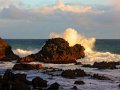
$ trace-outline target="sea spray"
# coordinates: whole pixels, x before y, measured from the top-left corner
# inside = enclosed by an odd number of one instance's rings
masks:
[[[85,47],[85,51],[88,53],[93,52],[94,45],[96,40],[94,39],[96,38],[91,37],[93,38],[89,38],[79,33],[74,29],[70,28],[66,29],[63,33],[59,34],[53,33],[50,34],[50,38],[55,38],[59,37],[63,38],[67,41],[68,41],[70,46],[74,46],[76,44],[80,44],[84,46]]]
[[[85,48],[86,57],[81,60],[81,59],[77,61],[82,61],[82,63],[88,63],[93,64],[91,63],[105,61],[107,62],[112,61],[120,61],[120,55],[116,54],[113,54],[109,52],[100,52],[93,50],[95,43],[96,39],[94,37],[90,38],[83,35],[79,33],[74,29],[70,28],[69,28],[67,29],[63,32],[64,33],[58,34],[54,33],[54,32],[50,34],[50,38],[56,38],[60,37],[66,39],[64,40],[68,41],[70,46],[74,46],[76,44],[80,44],[84,46]]]
[[[18,48],[18,49],[13,50],[13,52],[21,57],[24,57],[28,55],[37,53],[39,50],[39,49],[30,50],[26,50]]]

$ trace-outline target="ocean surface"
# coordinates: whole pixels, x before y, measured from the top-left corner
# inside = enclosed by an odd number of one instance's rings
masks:
[[[11,45],[13,50],[19,49],[24,50],[32,50],[39,49],[46,43],[44,42],[48,39],[5,39],[5,41],[6,41]],[[95,51],[104,52],[109,52],[115,54],[120,54],[120,39],[97,39],[95,43],[94,48]]]

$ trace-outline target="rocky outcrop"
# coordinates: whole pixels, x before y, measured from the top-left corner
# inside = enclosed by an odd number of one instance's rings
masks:
[[[3,60],[4,61],[15,60],[19,58],[19,56],[15,55],[12,50],[10,45],[7,44],[4,40],[0,38],[0,61]]]
[[[55,39],[50,39],[47,41],[46,42],[46,43],[42,48],[37,54],[33,54],[19,60],[17,61],[21,63],[25,62],[38,61],[48,63],[55,63],[60,64],[75,63],[76,61],[76,59],[84,58],[85,56],[84,49],[85,51],[84,47],[79,44],[74,45],[76,46],[70,47],[68,42],[61,38],[53,38]]]

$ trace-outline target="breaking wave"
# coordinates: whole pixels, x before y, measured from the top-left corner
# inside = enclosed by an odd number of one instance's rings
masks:
[[[81,60],[80,58],[80,62],[81,61],[84,63],[93,63],[95,62],[108,61],[106,62],[111,61],[120,61],[120,55],[118,54],[113,54],[109,52],[101,52],[93,50],[95,43],[96,39],[93,37],[87,37],[79,33],[74,29],[70,28],[66,29],[63,33],[59,34],[54,33],[54,32],[50,34],[50,38],[56,38],[60,37],[66,39],[64,40],[68,41],[70,46],[74,46],[76,44],[80,44],[84,46],[85,48],[85,52],[86,56],[85,58]]]
[[[28,55],[37,53],[39,50],[39,49],[30,50],[18,49],[20,48],[13,50],[13,52],[21,57],[24,57]]]

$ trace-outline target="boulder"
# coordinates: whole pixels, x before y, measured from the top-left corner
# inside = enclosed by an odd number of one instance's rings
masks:
[[[8,45],[8,43],[4,41],[4,40],[0,38],[0,61],[3,60],[1,61],[6,61],[19,59],[19,56],[15,55],[12,50],[10,45]]]
[[[73,79],[77,77],[82,77],[86,76],[86,72],[85,74],[84,70],[78,69],[74,70],[66,70],[62,72],[61,76],[65,78],[68,78]]]
[[[37,77],[36,77],[32,80],[32,84],[34,88],[36,88],[47,87],[47,81],[42,79],[43,78]]]
[[[20,64],[16,64],[13,66],[13,70],[36,70],[34,69],[38,70],[42,68],[42,64],[28,64],[18,63]]]
[[[75,81],[74,84],[83,85],[85,84],[85,82],[80,80],[79,81]]]
[[[116,69],[116,65],[119,63],[111,62],[106,62],[102,61],[104,62],[95,62],[92,67],[94,68],[103,69]]]
[[[47,90],[59,90],[59,86],[60,86],[57,82],[55,83],[54,83],[51,85],[50,86]]]
[[[111,79],[107,77],[102,75],[96,74],[95,73],[92,77],[92,78],[100,80],[109,80]]]
[[[49,39],[42,48],[37,54],[33,54],[19,60],[17,61],[21,63],[26,62],[38,61],[48,63],[55,63],[60,64],[75,63],[76,61],[76,59],[84,58],[85,56],[84,49],[85,51],[84,47],[79,44],[77,44],[74,46],[70,47],[68,42],[61,38],[52,38],[54,39]]]

